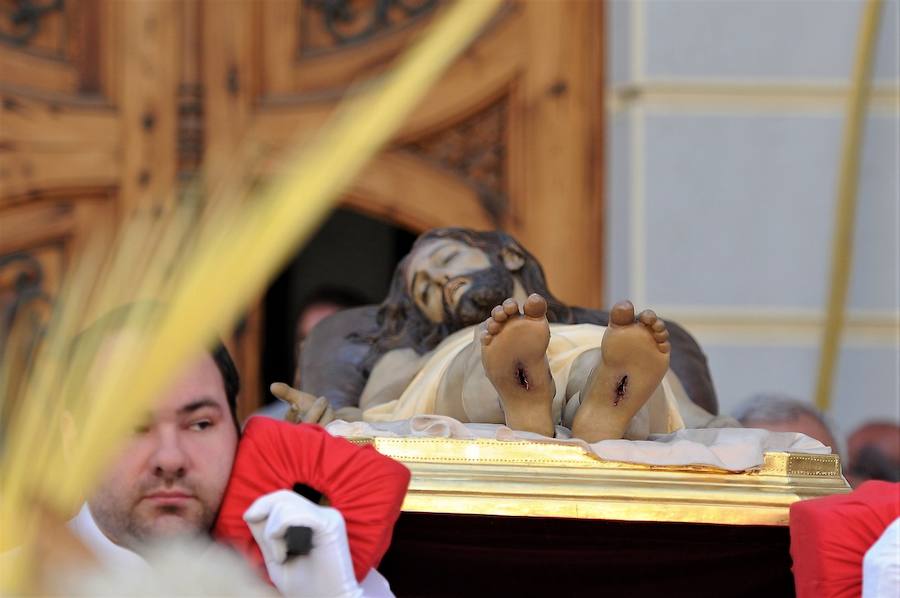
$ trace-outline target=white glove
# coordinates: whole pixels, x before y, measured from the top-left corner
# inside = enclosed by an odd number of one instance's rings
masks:
[[[900,596],[900,517],[890,524],[880,537],[864,555],[862,581],[862,598],[877,598],[883,596]]]
[[[321,598],[356,598],[363,595],[355,577],[343,518],[336,509],[317,505],[296,493],[286,490],[280,490],[263,496],[256,500],[243,515],[263,555],[270,578],[282,595]],[[307,555],[296,555],[286,562],[287,548],[285,533],[291,526],[306,526],[312,529],[312,551]]]

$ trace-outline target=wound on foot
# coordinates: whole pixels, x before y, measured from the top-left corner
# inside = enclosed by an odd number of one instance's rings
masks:
[[[515,375],[517,384],[525,390],[529,390],[530,386],[529,381],[527,375],[527,371],[522,364],[516,364]]]
[[[627,387],[628,381],[628,377],[626,374],[619,382],[616,389],[616,397],[612,405],[617,406],[621,400],[625,398]]]

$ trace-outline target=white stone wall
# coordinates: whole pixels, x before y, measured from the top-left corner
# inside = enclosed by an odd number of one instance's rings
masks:
[[[688,327],[708,354],[723,413],[730,413],[745,397],[758,392],[783,391],[812,402],[826,301],[842,128],[862,4],[860,0],[610,0],[607,5],[608,60],[607,85],[608,258],[607,301],[630,296],[639,308],[650,307]],[[841,437],[861,423],[874,418],[900,419],[900,130],[900,0],[887,0],[882,13],[872,96],[862,157],[849,311],[829,415]]]

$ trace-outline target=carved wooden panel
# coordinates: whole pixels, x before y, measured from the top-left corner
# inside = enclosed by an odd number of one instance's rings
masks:
[[[409,26],[429,15],[439,4],[438,0],[378,0],[374,1],[354,0],[302,0],[299,4],[299,42],[299,57],[304,58],[369,42]]]
[[[11,84],[24,89],[37,89],[48,92],[80,93],[98,91],[100,78],[99,37],[101,30],[101,3],[78,0],[0,0],[0,77],[4,84]]]
[[[0,213],[3,233],[0,237],[0,357],[6,366],[24,372],[32,351],[47,326],[52,308],[65,276],[88,238],[100,243],[109,242],[112,236],[114,208],[111,197],[103,194],[88,194],[78,197],[66,194],[58,196],[40,196],[3,209]],[[14,387],[10,396],[15,397]]]
[[[26,371],[38,344],[48,325],[55,294],[58,290],[64,259],[64,248],[60,243],[35,248],[28,252],[22,251],[0,255],[0,364],[10,372],[21,372]],[[0,414],[5,420],[9,414],[6,410],[15,401],[20,389],[17,385],[21,378],[12,376],[5,390],[8,394],[0,407]]]
[[[67,40],[71,22],[65,18],[65,0],[0,0],[0,42],[28,49],[39,54],[60,58],[66,58]]]
[[[0,205],[18,202],[45,191],[60,189],[111,187],[117,185],[120,175],[119,156],[121,148],[121,122],[114,110],[103,102],[63,96],[50,99],[21,92],[17,93],[0,89],[0,116],[3,124],[0,137]]]
[[[499,225],[503,222],[508,202],[505,165],[506,141],[508,110],[508,97],[503,97],[492,105],[473,115],[464,121],[442,130],[423,137],[404,146],[409,151],[431,161],[452,172],[475,188],[482,206],[493,222]]]
[[[276,99],[280,96],[296,98],[297,94],[315,90],[319,93],[340,94],[352,81],[369,76],[387,66],[392,58],[431,20],[443,0],[268,0],[256,3],[254,7],[236,6],[234,0],[225,0],[232,3],[225,11],[237,10],[252,20],[253,38],[259,49],[256,64],[264,81],[266,99]],[[224,21],[233,17],[223,13],[219,15]],[[212,0],[212,4],[223,8],[221,3]]]
[[[35,248],[30,251],[21,251],[0,255],[0,333],[5,338],[13,334],[13,326],[20,326],[18,333],[26,336],[33,341],[40,335],[47,323],[53,300],[58,290],[64,262],[64,247],[60,242]],[[0,345],[0,352],[7,345]]]

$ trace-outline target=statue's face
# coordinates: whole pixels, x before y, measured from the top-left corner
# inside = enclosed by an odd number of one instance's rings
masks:
[[[407,290],[417,306],[430,321],[437,323],[444,322],[449,314],[459,314],[464,295],[477,283],[475,274],[492,268],[493,264],[485,252],[460,241],[449,239],[436,239],[416,247],[411,254],[406,273]],[[463,325],[473,324],[486,318],[479,313],[464,317]],[[480,318],[473,321],[467,321],[476,317]]]

